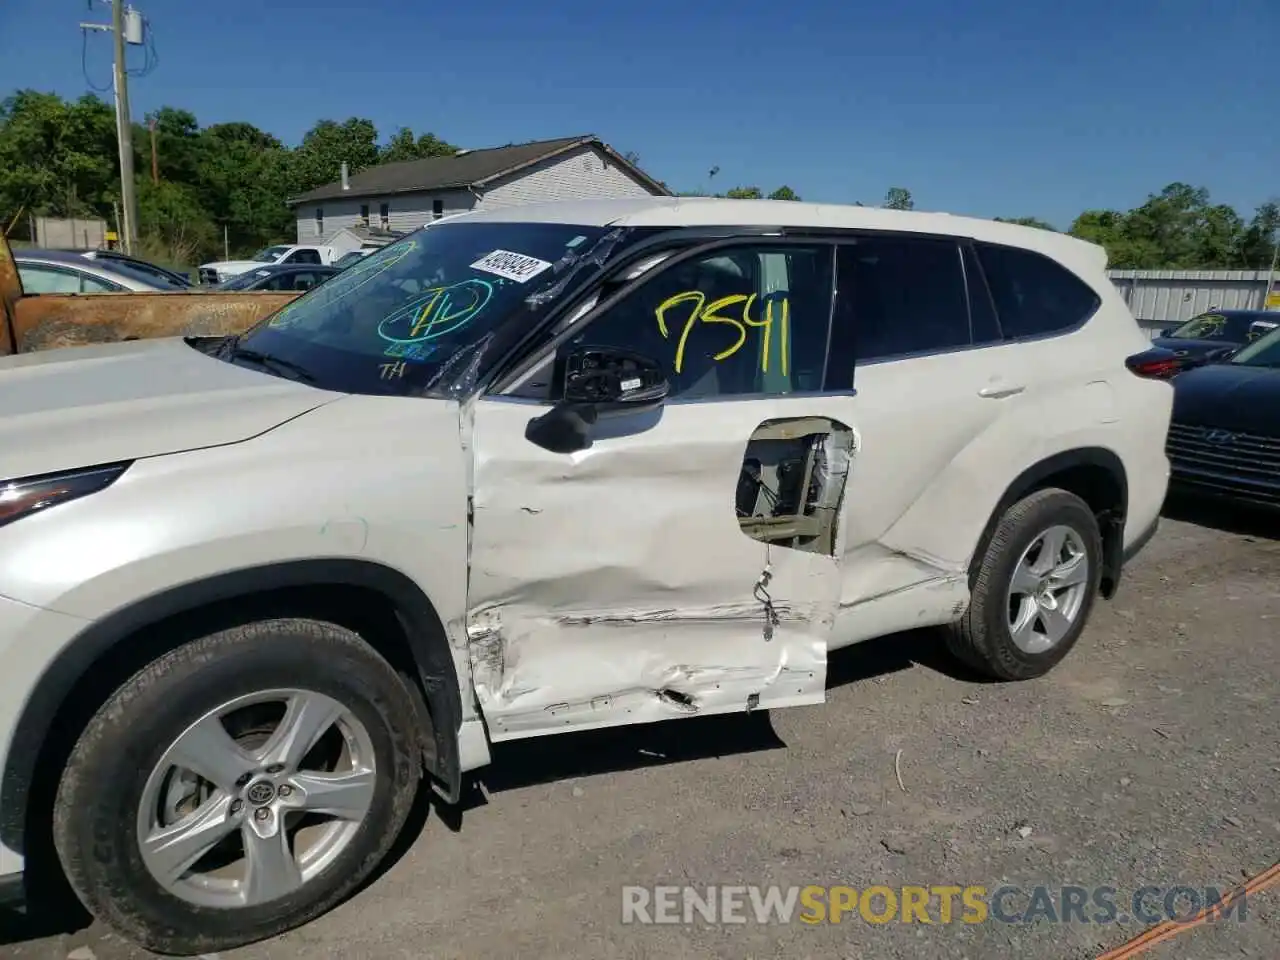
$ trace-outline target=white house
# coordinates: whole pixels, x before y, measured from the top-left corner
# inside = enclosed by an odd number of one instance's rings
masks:
[[[471,210],[553,200],[670,196],[670,191],[594,136],[587,135],[493,148],[461,151],[457,155],[377,165],[348,176],[343,168],[343,178],[286,201],[296,210],[298,244],[327,243],[342,231],[409,232],[442,217]]]

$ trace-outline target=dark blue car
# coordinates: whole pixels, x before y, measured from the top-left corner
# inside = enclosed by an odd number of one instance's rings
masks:
[[[1194,492],[1280,508],[1280,326],[1233,354],[1227,361],[1194,368],[1174,378],[1174,405],[1168,437],[1168,452],[1172,466],[1172,487]]]
[[[1164,330],[1153,342],[1154,346],[1171,351],[1184,369],[1227,359],[1239,349],[1269,332],[1280,324],[1280,313],[1255,310],[1219,310],[1215,309],[1190,319],[1176,327]]]

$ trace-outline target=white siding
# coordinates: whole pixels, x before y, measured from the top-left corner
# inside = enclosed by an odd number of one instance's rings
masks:
[[[636,198],[655,195],[650,187],[621,168],[599,149],[585,146],[529,166],[486,188],[478,205],[471,191],[459,190],[431,193],[409,193],[380,197],[345,198],[308,202],[297,207],[297,243],[322,243],[341,230],[358,224],[361,204],[368,204],[371,227],[381,227],[379,212],[381,202],[390,204],[390,229],[402,232],[414,230],[433,220],[433,200],[443,201],[443,215],[462,213],[475,207],[486,209],[543,201]],[[315,214],[317,208],[323,209],[323,233],[317,234]]]
[[[369,210],[369,226],[381,228],[380,209],[382,202],[389,205],[389,228],[394,231],[410,232],[433,220],[433,203],[437,198],[443,202],[444,215],[465,212],[474,206],[474,195],[467,191],[447,191],[439,193],[405,193],[379,197],[373,196],[349,199],[344,198],[308,202],[297,207],[297,243],[323,243],[345,228],[360,225],[360,207],[367,204]],[[315,212],[317,208],[323,210],[323,235],[317,235]]]
[[[485,189],[480,208],[487,209],[542,201],[623,198],[636,198],[654,195],[654,191],[615,164],[602,152],[595,148],[583,147],[568,153],[545,160],[516,172],[506,179],[496,182]]]

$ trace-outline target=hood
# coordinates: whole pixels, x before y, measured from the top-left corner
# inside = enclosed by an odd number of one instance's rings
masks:
[[[1175,391],[1173,420],[1179,423],[1211,426],[1268,436],[1280,436],[1280,369],[1226,363],[1201,367],[1181,374],[1172,381]]]
[[[45,351],[0,359],[0,480],[239,442],[267,431],[310,410],[344,396],[217,360],[175,337]]]
[[[1217,351],[1228,353],[1239,349],[1243,345],[1219,339],[1194,339],[1159,337],[1152,341],[1154,345],[1172,351],[1179,357],[1194,358],[1200,358]]]

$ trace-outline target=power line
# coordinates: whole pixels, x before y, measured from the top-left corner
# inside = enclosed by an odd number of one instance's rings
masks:
[[[94,91],[100,93],[105,93],[111,89],[111,84],[109,83],[100,86],[94,83],[89,73],[87,62],[87,45],[89,29],[82,27],[82,72],[87,85]]]

